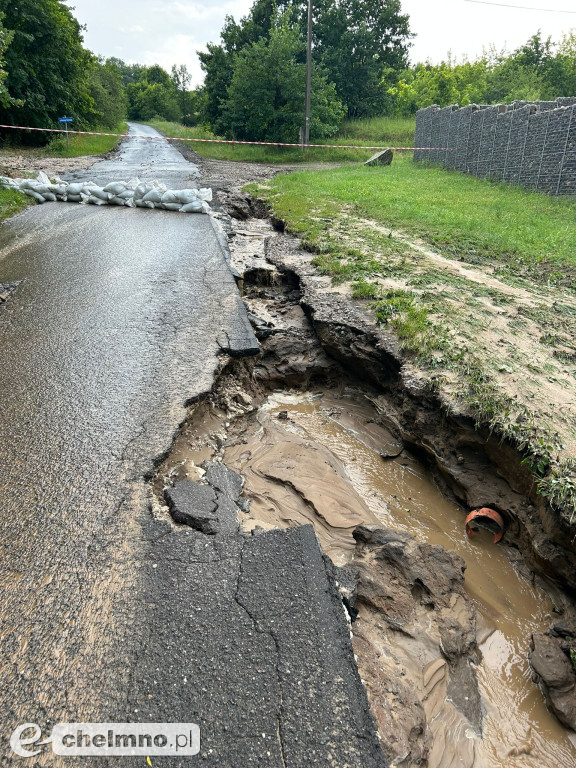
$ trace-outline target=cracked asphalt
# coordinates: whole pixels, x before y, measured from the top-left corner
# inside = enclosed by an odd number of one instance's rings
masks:
[[[365,695],[354,664],[346,621],[329,564],[323,559],[310,527],[246,538],[236,533],[214,537],[152,516],[147,479],[186,415],[185,403],[208,391],[227,346],[236,354],[255,354],[256,344],[224,254],[208,216],[139,209],[59,204],[35,207],[3,225],[0,234],[0,284],[22,281],[0,311],[0,688],[0,766],[21,764],[7,743],[14,728],[24,723],[38,723],[46,740],[57,722],[197,722],[201,728],[202,751],[194,758],[152,758],[152,766],[204,765],[219,768],[325,766],[334,768],[384,766]],[[85,177],[100,180],[138,175],[164,180],[172,188],[195,185],[196,169],[168,144],[133,139],[110,164],[99,162]],[[46,744],[27,766],[145,766],[145,758],[56,757]],[[153,129],[131,126],[133,133]]]

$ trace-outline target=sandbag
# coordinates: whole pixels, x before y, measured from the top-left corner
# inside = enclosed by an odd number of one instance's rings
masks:
[[[43,196],[32,189],[28,188],[24,188],[26,189],[21,189],[22,192],[34,198],[37,202],[41,204],[47,201],[45,199]]]
[[[112,182],[107,184],[107,185],[103,187],[103,191],[112,194],[113,196],[117,196],[126,191],[126,185],[122,182]]]
[[[203,200],[201,201],[211,202],[213,198],[212,192],[212,188],[202,188],[197,191],[197,195],[198,199]]]
[[[134,191],[134,199],[137,200],[143,198],[146,193],[148,192],[148,188],[146,184],[142,183],[139,183],[136,187]]]
[[[90,196],[98,198],[105,202],[108,202],[112,196],[99,187],[95,187],[90,190]]]
[[[197,200],[184,205],[179,210],[184,213],[197,212],[203,212],[203,201]]]
[[[211,188],[170,190],[162,183],[156,180],[147,183],[135,178],[125,181],[116,181],[107,183],[104,188],[92,181],[67,183],[56,176],[52,182],[45,173],[39,172],[36,179],[14,179],[0,175],[0,187],[17,189],[32,197],[40,203],[47,201],[65,201],[96,205],[110,204],[119,206],[153,208],[190,213],[208,213],[210,209],[208,202],[212,200],[212,192]]]
[[[162,200],[162,195],[160,191],[156,188],[152,188],[144,195],[143,199],[145,202],[160,203]]]
[[[177,191],[177,195],[180,202],[184,205],[194,202],[198,200],[197,191],[196,189],[185,189]]]
[[[176,191],[168,190],[161,196],[161,202],[164,204],[171,204],[180,202],[178,199],[178,194]]]

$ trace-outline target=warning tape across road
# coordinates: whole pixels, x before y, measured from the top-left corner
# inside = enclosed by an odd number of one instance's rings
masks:
[[[88,131],[69,130],[6,125],[0,124],[0,128],[68,134],[107,136],[122,138],[175,141],[240,145],[244,145],[311,148],[335,148],[350,149],[383,150],[390,149],[394,150],[423,151],[452,151],[452,148],[440,147],[401,147],[379,146],[351,145],[311,144],[233,140],[175,137],[111,133]]]

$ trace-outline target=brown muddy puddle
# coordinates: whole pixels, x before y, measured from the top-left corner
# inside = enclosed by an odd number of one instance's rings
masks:
[[[377,523],[410,533],[418,539],[456,551],[467,562],[466,585],[478,611],[479,645],[483,658],[477,669],[485,715],[482,738],[444,710],[426,711],[436,744],[429,757],[430,768],[444,766],[566,768],[576,765],[576,740],[545,708],[542,695],[531,679],[527,656],[531,633],[546,630],[550,625],[552,604],[547,594],[519,575],[506,556],[506,548],[492,544],[492,535],[482,531],[471,540],[465,536],[463,510],[443,497],[418,461],[404,451],[396,458],[382,458],[380,451],[392,456],[400,450],[388,433],[373,421],[377,414],[368,401],[329,391],[303,394],[273,393],[255,415],[233,422],[223,453],[223,461],[246,478],[244,494],[251,499],[251,511],[243,522],[244,529],[313,523],[325,552],[340,566],[350,559],[353,549],[352,529],[360,523]]]
[[[236,394],[223,410],[201,403],[173,446],[170,460],[171,472],[157,477],[156,493],[161,494],[162,485],[182,478],[202,479],[202,461],[218,459],[245,477],[244,496],[250,498],[250,512],[240,514],[244,530],[313,524],[324,552],[338,565],[345,565],[355,553],[352,532],[358,524],[378,525],[409,533],[418,540],[456,551],[466,563],[465,585],[477,609],[478,644],[483,656],[477,670],[484,714],[482,739],[447,696],[445,663],[427,640],[425,623],[418,643],[399,632],[392,632],[362,606],[357,622],[352,625],[361,676],[368,677],[367,665],[363,670],[362,644],[366,638],[383,660],[382,671],[390,670],[419,692],[433,739],[427,762],[430,768],[570,768],[576,765],[576,735],[563,728],[546,708],[541,692],[531,679],[528,656],[531,633],[547,630],[552,620],[552,601],[543,589],[534,586],[515,569],[507,555],[519,563],[518,551],[492,543],[492,534],[481,531],[469,540],[464,531],[464,510],[444,497],[419,461],[402,448],[384,428],[377,424],[378,410],[360,391],[344,389],[304,392],[275,391],[258,409],[250,396]],[[397,758],[389,763],[410,768],[418,763],[405,760],[399,746]]]

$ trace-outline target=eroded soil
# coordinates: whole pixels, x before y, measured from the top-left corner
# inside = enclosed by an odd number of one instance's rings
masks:
[[[353,616],[353,641],[359,667],[379,726],[383,749],[392,764],[502,768],[511,764],[549,768],[571,764],[576,758],[570,735],[547,710],[542,695],[531,678],[528,656],[531,633],[548,629],[555,612],[571,609],[549,583],[536,580],[512,541],[495,547],[486,531],[469,540],[464,533],[465,508],[442,493],[420,461],[384,423],[385,399],[368,385],[353,378],[321,348],[299,302],[299,292],[258,255],[258,228],[250,244],[241,223],[236,230],[235,262],[243,264],[245,299],[264,349],[255,363],[226,368],[209,398],[196,406],[155,478],[156,515],[169,516],[163,502],[163,488],[181,479],[203,480],[205,461],[221,461],[244,477],[245,511],[239,516],[245,532],[312,523],[325,553],[342,569],[336,574]]]

